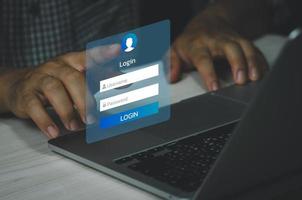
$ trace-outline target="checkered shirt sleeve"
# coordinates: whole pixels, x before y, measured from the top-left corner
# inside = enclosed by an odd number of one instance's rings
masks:
[[[19,68],[36,66],[52,58],[67,52],[81,50],[85,49],[86,43],[92,40],[101,38],[119,32],[125,31],[136,26],[138,22],[138,6],[136,0],[41,0],[0,0],[0,66],[7,67],[15,67]]]

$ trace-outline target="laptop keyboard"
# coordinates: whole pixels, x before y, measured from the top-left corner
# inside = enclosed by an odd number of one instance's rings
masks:
[[[222,127],[188,137],[159,146],[115,160],[115,163],[126,167],[137,172],[153,178],[159,181],[187,192],[195,192],[201,184],[226,142],[236,124],[234,123]]]

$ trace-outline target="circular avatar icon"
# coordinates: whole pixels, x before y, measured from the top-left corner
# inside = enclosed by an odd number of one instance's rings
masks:
[[[137,38],[136,34],[132,33],[128,33],[130,34],[125,35],[122,40],[122,44],[121,46],[123,51],[126,52],[130,52],[134,50],[136,48],[137,44]]]

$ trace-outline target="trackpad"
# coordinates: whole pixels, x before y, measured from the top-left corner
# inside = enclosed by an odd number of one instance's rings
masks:
[[[240,119],[247,105],[230,99],[226,99],[209,93],[207,94],[196,97],[186,100],[171,106],[171,119],[167,122],[150,127],[143,130],[153,135],[161,138],[167,140],[186,136],[222,125],[226,123],[232,122]]]

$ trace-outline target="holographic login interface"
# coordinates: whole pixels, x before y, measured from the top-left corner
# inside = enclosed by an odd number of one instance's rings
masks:
[[[91,42],[87,45],[86,52],[86,62],[87,66],[86,77],[87,87],[86,104],[86,118],[89,123],[86,128],[86,139],[87,143],[91,143],[128,133],[132,131],[163,122],[170,118],[169,67],[169,57],[168,52],[170,45],[170,22],[166,20],[160,22],[119,34],[103,39]]]

